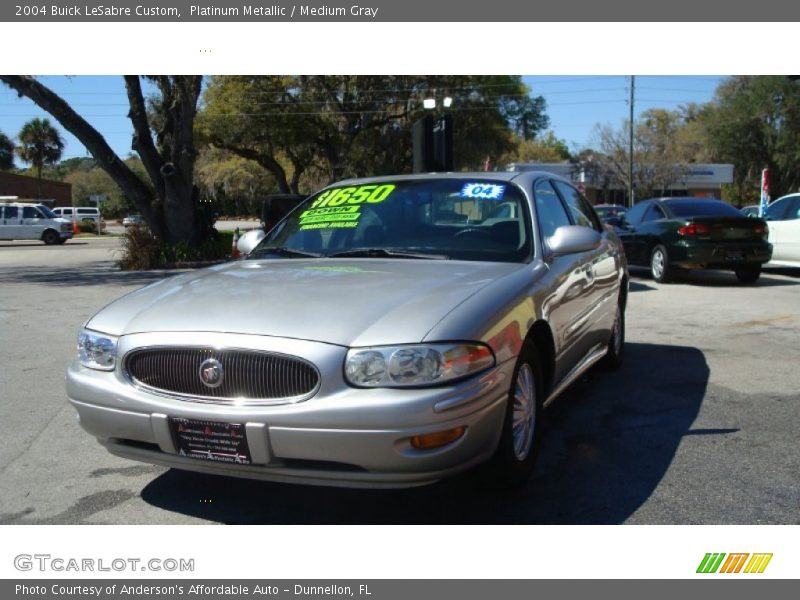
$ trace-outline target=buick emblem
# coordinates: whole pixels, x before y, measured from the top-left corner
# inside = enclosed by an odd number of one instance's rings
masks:
[[[199,368],[199,378],[204,385],[210,388],[214,388],[218,387],[222,384],[224,377],[224,372],[223,365],[216,358],[210,358],[202,362]]]

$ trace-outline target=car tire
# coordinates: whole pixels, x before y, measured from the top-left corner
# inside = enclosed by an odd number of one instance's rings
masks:
[[[542,409],[544,389],[541,367],[535,347],[531,343],[526,343],[514,369],[511,388],[509,392],[501,436],[494,458],[496,473],[503,484],[509,487],[520,487],[526,483],[533,469],[540,449],[542,426]]]
[[[611,334],[607,348],[607,352],[600,364],[605,370],[612,371],[619,369],[622,365],[623,361],[625,345],[625,317],[624,308],[622,302],[618,302],[616,312],[615,319]]]
[[[49,229],[44,231],[41,238],[43,242],[47,245],[51,245],[58,244],[61,238],[59,234],[55,230]]]
[[[753,284],[759,279],[761,272],[761,265],[754,266],[742,267],[735,270],[735,274],[740,283],[747,284]]]
[[[674,275],[674,271],[670,264],[668,252],[664,246],[659,244],[654,247],[651,252],[650,263],[650,270],[653,280],[659,283],[666,283],[672,280]]]

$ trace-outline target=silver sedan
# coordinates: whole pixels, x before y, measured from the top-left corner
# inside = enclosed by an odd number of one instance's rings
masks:
[[[549,173],[525,172],[403,176],[342,181],[311,196],[268,233],[245,259],[166,279],[122,297],[90,318],[78,335],[78,355],[67,371],[66,390],[83,428],[115,455],[168,467],[249,478],[334,485],[399,487],[426,484],[491,460],[500,479],[512,484],[524,483],[534,465],[542,436],[541,410],[595,362],[618,368],[624,351],[624,313],[629,279],[619,239],[570,183]]]

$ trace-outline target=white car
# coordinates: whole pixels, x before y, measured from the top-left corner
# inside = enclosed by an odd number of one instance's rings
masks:
[[[56,215],[46,206],[38,204],[14,202],[0,203],[0,240],[41,240],[48,245],[62,244],[73,235],[71,222]]]
[[[800,267],[800,193],[795,193],[779,198],[769,205],[766,216],[769,229],[769,241],[773,246],[772,260],[765,266]]]

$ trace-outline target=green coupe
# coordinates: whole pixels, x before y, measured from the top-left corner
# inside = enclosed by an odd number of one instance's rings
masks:
[[[762,265],[771,259],[772,248],[768,241],[767,223],[762,219],[743,216],[737,209],[722,200],[685,197],[646,199],[629,210],[617,229],[630,265],[649,266],[653,279],[658,282],[668,282],[681,272],[691,269],[732,269],[741,283],[754,283],[759,278]]]

